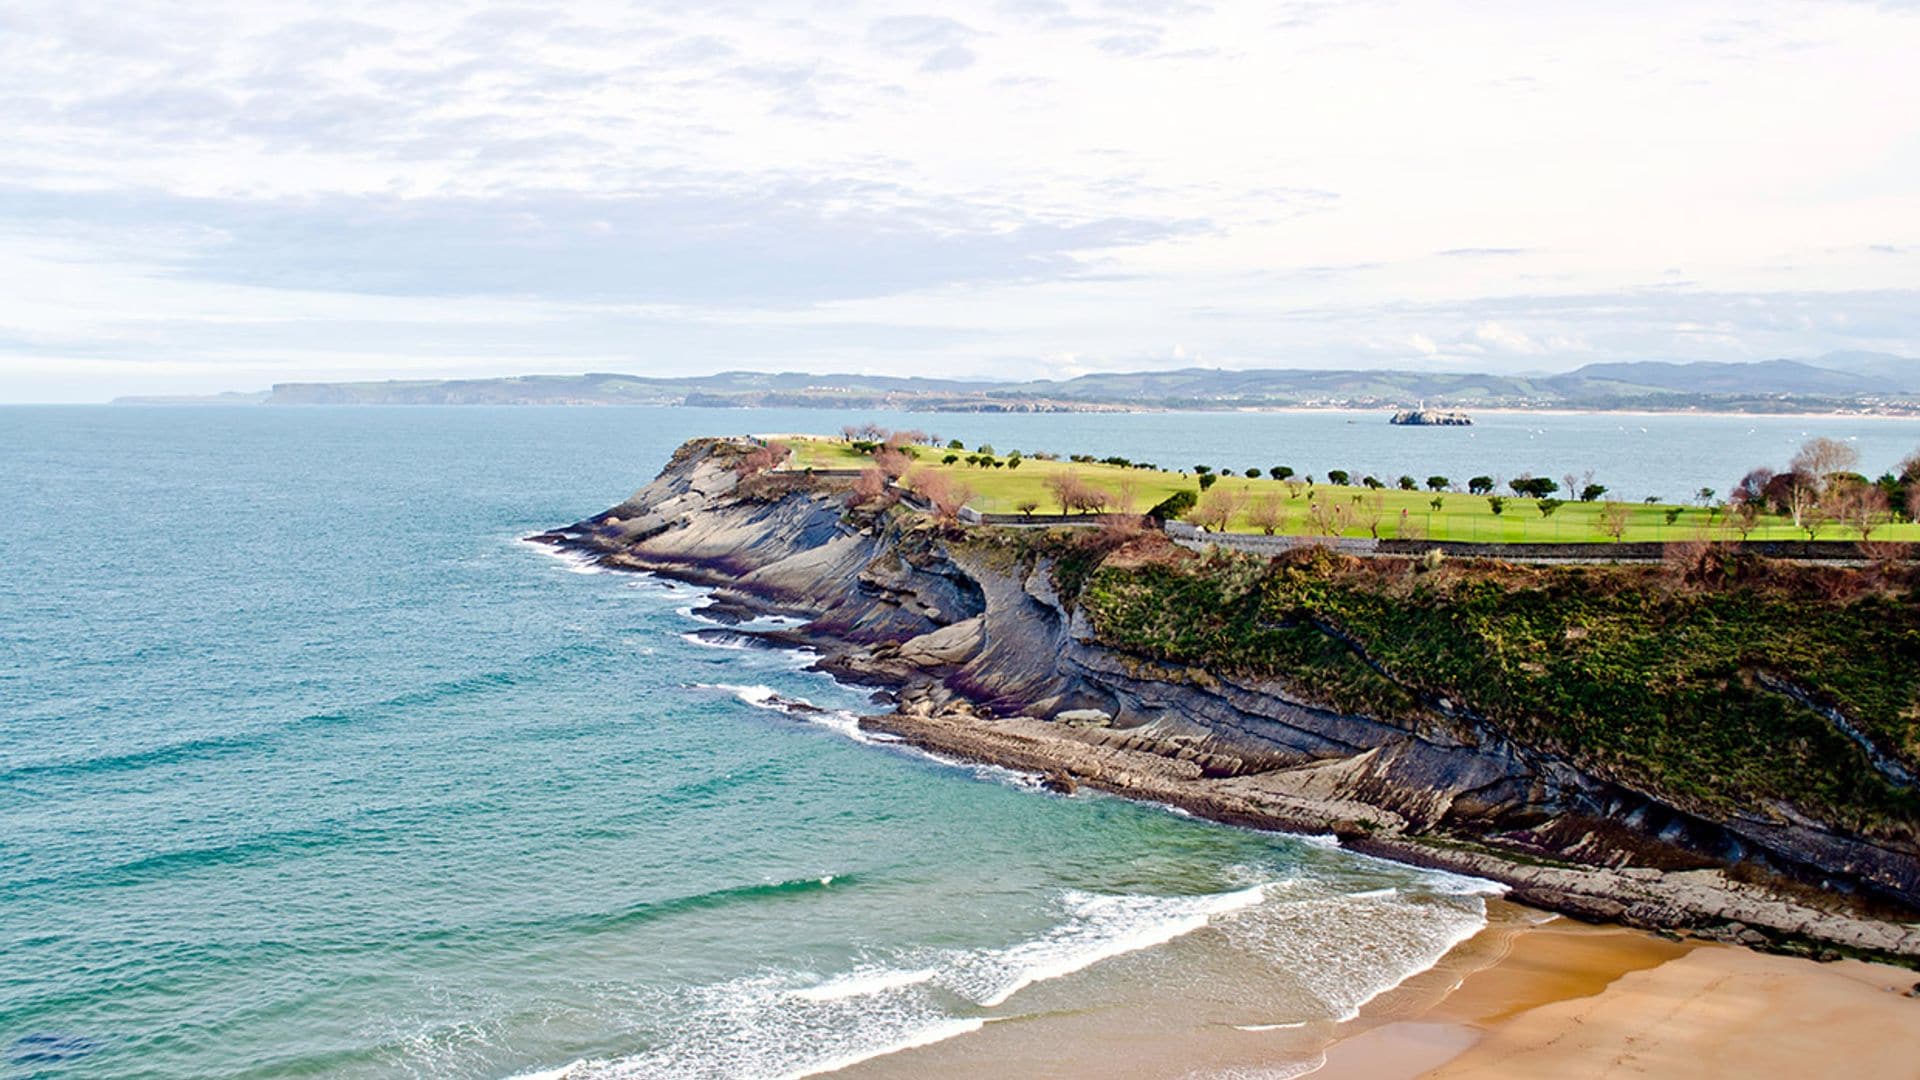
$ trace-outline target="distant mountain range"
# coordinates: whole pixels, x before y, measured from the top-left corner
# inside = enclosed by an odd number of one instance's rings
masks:
[[[279,384],[263,394],[232,394],[195,398],[125,398],[126,403],[405,404],[608,404],[892,408],[937,411],[1076,411],[1171,408],[1216,409],[1272,407],[1406,407],[1411,406],[1621,409],[1696,409],[1714,411],[1777,412],[1835,408],[1920,414],[1920,360],[1856,351],[1810,359],[1736,363],[1643,361],[1591,364],[1563,374],[1520,376],[1384,370],[1280,369],[1209,369],[1091,374],[1071,379],[1010,382],[834,374],[731,372],[695,377],[659,378],[607,373],[443,380]]]

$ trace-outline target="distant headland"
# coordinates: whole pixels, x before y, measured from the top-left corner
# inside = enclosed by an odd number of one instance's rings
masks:
[[[1920,416],[1920,361],[1875,354],[1836,353],[1806,361],[1595,363],[1561,374],[1521,375],[1426,371],[1281,368],[1236,370],[1194,368],[1168,371],[1100,372],[1063,380],[1000,381],[871,375],[733,371],[701,376],[657,377],[604,373],[463,379],[281,383],[260,394],[122,398],[124,404],[415,405],[616,405],[862,409],[970,413],[1032,413],[1294,409],[1651,411],[1767,414],[1808,413]]]

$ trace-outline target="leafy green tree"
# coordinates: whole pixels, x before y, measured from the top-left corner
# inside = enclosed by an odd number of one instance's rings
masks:
[[[1295,472],[1291,467],[1282,465],[1271,467],[1268,471],[1270,476],[1275,480],[1284,481],[1294,476]]]
[[[1370,490],[1380,490],[1384,485],[1375,476],[1367,475],[1362,480],[1363,485]]]
[[[943,464],[951,466],[960,460],[959,455],[954,453],[948,453],[943,456],[942,461]]]
[[[1418,484],[1414,477],[1407,475],[1403,475],[1399,477],[1397,482],[1400,489],[1404,491],[1413,491],[1418,490]]]
[[[1245,470],[1246,477],[1250,479],[1259,479],[1263,474],[1264,470],[1258,467],[1254,467]]]
[[[1202,464],[1197,464],[1193,466],[1193,471],[1198,475],[1206,475],[1212,473],[1213,470],[1211,466]]]
[[[1426,485],[1429,490],[1437,493],[1443,491],[1450,486],[1450,481],[1448,477],[1441,475],[1433,475],[1426,478]]]
[[[1178,520],[1194,508],[1198,500],[1198,493],[1190,489],[1179,489],[1149,510],[1148,515],[1160,521]]]
[[[1338,469],[1328,471],[1327,476],[1330,483],[1341,486],[1345,486],[1349,483],[1350,475],[1347,471]]]
[[[1469,492],[1476,495],[1488,495],[1492,492],[1495,482],[1491,476],[1482,475],[1471,478],[1468,484]]]
[[[1556,498],[1548,497],[1540,499],[1536,505],[1543,518],[1551,517],[1563,504],[1562,500]]]
[[[1210,472],[1200,473],[1197,478],[1200,490],[1204,492],[1210,489],[1217,481],[1219,478]]]
[[[1606,485],[1594,483],[1588,483],[1580,490],[1579,499],[1583,502],[1596,502],[1610,490]]]
[[[947,449],[957,451],[965,449],[964,443],[959,439],[956,438],[949,441],[947,445]]]
[[[1496,495],[1490,495],[1488,498],[1489,507],[1491,511],[1495,516],[1503,515],[1506,501],[1504,497]]]

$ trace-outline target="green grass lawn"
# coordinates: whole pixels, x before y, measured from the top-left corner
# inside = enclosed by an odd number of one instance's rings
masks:
[[[1277,532],[1290,535],[1317,535],[1310,507],[1323,502],[1349,507],[1354,519],[1339,535],[1358,537],[1373,535],[1368,519],[1378,516],[1378,537],[1483,542],[1608,542],[1615,539],[1600,528],[1603,503],[1564,502],[1550,517],[1540,514],[1537,500],[1507,496],[1502,514],[1493,514],[1488,498],[1459,492],[1439,494],[1440,510],[1433,509],[1434,492],[1369,489],[1320,483],[1293,495],[1281,481],[1236,477],[1219,480],[1215,488],[1240,492],[1243,503],[1275,493],[1283,499],[1287,519]],[[1049,476],[1071,468],[1086,482],[1119,497],[1130,485],[1135,510],[1143,512],[1180,489],[1198,490],[1194,475],[1103,465],[1027,459],[1016,469],[941,464],[947,450],[917,446],[916,469],[942,470],[974,492],[967,504],[984,513],[1016,513],[1023,501],[1037,502],[1040,514],[1060,512],[1044,483]],[[1721,539],[1740,537],[1722,528],[1727,515],[1696,506],[1629,503],[1627,528],[1621,539],[1628,541],[1688,540],[1710,533]],[[834,438],[785,440],[795,453],[785,468],[860,468],[871,464],[871,457]],[[1767,515],[1746,538],[1756,540],[1801,540],[1807,537],[1788,520]],[[1904,523],[1876,530],[1875,539],[1920,541],[1920,524]],[[1817,539],[1840,540],[1857,538],[1852,529],[1830,524]],[[1237,532],[1259,532],[1243,509],[1229,528]],[[1666,518],[1674,508],[1680,512],[1671,524]]]

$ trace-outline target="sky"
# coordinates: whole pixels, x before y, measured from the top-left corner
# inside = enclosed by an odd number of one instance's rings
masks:
[[[12,0],[0,21],[0,401],[87,401],[128,394],[254,390],[282,381],[602,371],[673,375],[743,368],[1018,378],[1189,366],[1554,371],[1602,360],[1799,358],[1841,349],[1920,354],[1920,0],[1661,2],[1026,0],[939,5],[574,0],[561,4]]]

